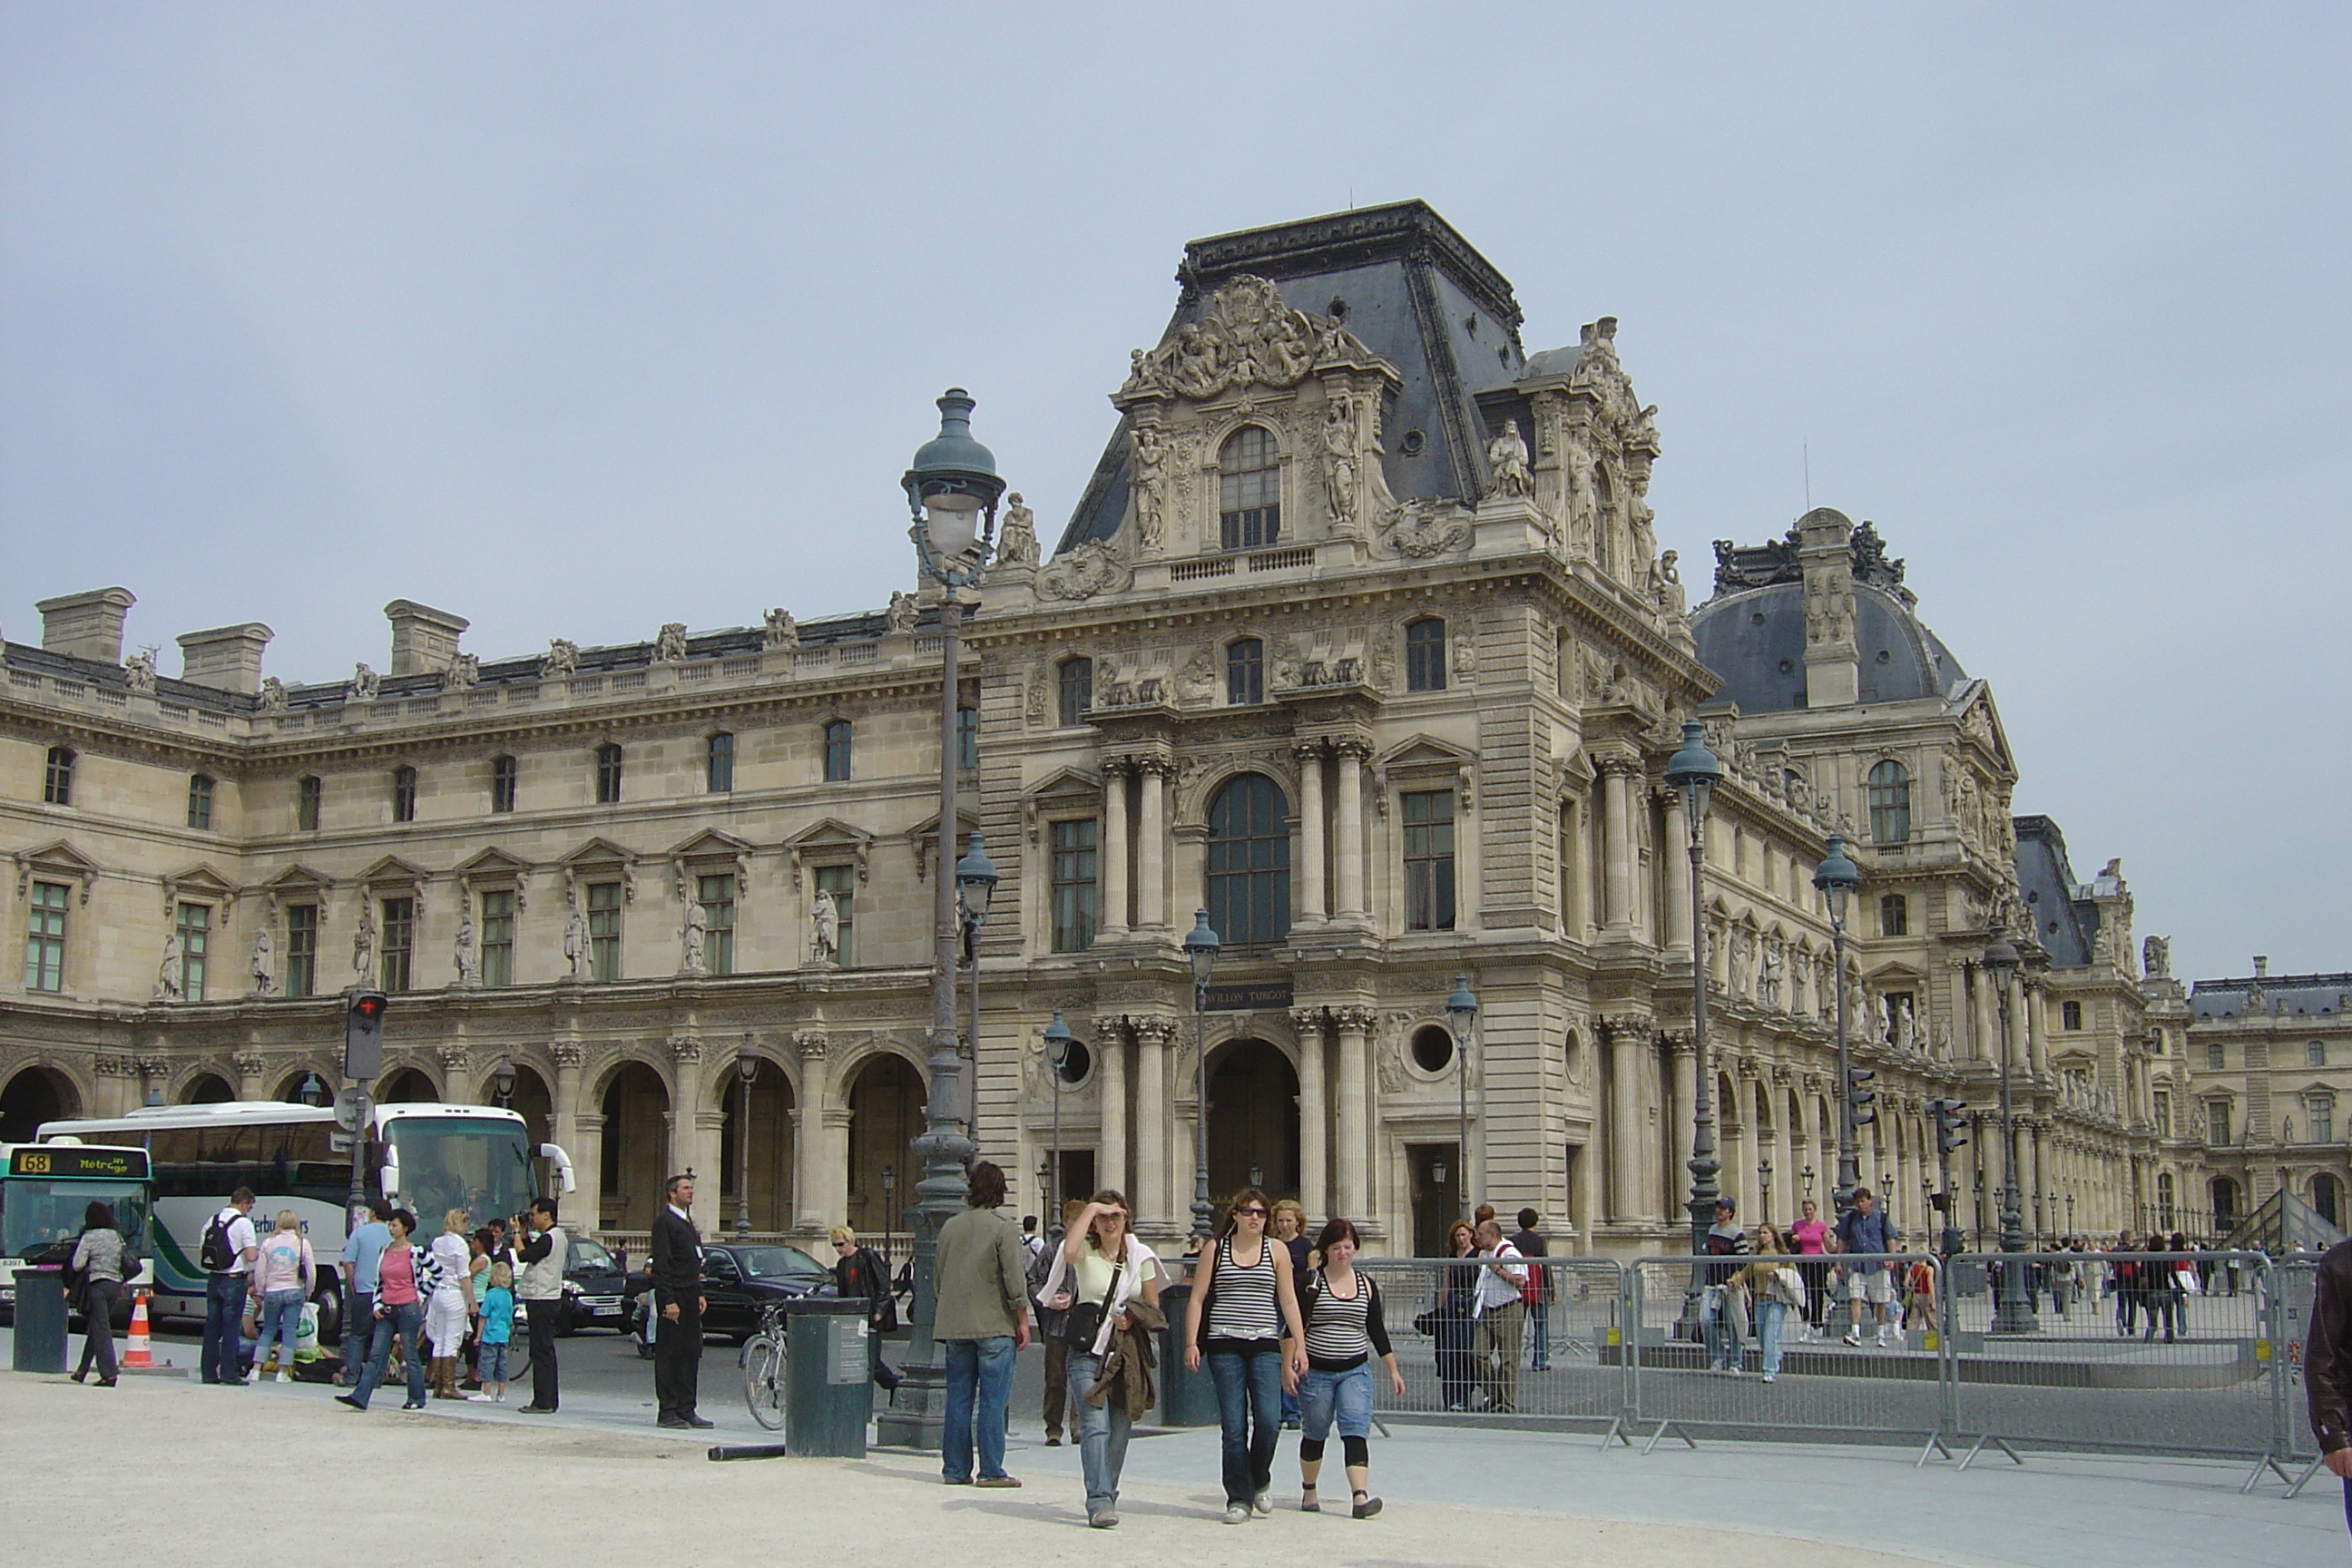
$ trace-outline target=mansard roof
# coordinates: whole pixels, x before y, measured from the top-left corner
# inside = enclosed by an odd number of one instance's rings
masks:
[[[2032,936],[2048,953],[2054,967],[2077,967],[2088,964],[2102,917],[2095,900],[2075,898],[2078,885],[2072,871],[2063,835],[2053,818],[2036,815],[2013,817],[2020,895],[2035,926]]]
[[[2193,1018],[2209,1018],[2268,1015],[2282,1017],[2340,1017],[2352,1012],[2352,973],[2253,976],[2197,981],[2192,987],[2190,1008]]]

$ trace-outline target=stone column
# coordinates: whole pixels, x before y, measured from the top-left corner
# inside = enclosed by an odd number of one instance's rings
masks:
[[[237,1054],[234,1061],[238,1076],[238,1098],[245,1100],[261,1100],[268,1098],[266,1078],[268,1063],[257,1051],[245,1051]],[[437,1220],[435,1234],[438,1233]],[[457,1054],[462,1060],[462,1051]]]
[[[1117,1016],[1095,1020],[1094,1046],[1097,1055],[1099,1114],[1097,1184],[1128,1190],[1131,1184],[1128,1171],[1128,1139],[1126,1110],[1125,1018]]]
[[[1604,937],[1620,940],[1632,938],[1633,881],[1631,816],[1631,763],[1626,759],[1612,757],[1602,760],[1604,810],[1603,870],[1604,874]]]
[[[582,1111],[575,1116],[573,1135],[578,1142],[563,1145],[573,1159],[578,1191],[568,1199],[559,1198],[559,1219],[570,1229],[590,1234],[601,1232],[603,1226],[601,1146],[604,1119],[601,1112]]]
[[[666,1174],[679,1173],[693,1168],[699,1178],[710,1174],[694,1163],[699,1156],[699,1120],[704,1109],[701,1079],[702,1041],[695,1036],[672,1037],[667,1043],[674,1067],[669,1121],[668,1170]]]
[[[2037,1082],[2046,1079],[2050,1073],[2047,1028],[2048,994],[2045,987],[2036,982],[2024,984],[2024,1012],[2027,1026],[2028,1059],[2032,1077]]]
[[[1102,908],[1097,940],[1117,940],[1125,938],[1129,921],[1128,890],[1129,845],[1127,765],[1124,759],[1106,759],[1101,765],[1104,779],[1100,872]]]
[[[827,1182],[825,1113],[831,1095],[829,1080],[829,1039],[823,1031],[806,1030],[793,1037],[802,1066],[795,1098],[794,1230],[806,1235],[821,1232],[833,1223],[832,1194]],[[836,1173],[845,1182],[845,1171]]]
[[[1690,900],[1691,890],[1687,847],[1688,840],[1687,816],[1683,797],[1679,791],[1664,791],[1664,843],[1659,847],[1665,863],[1666,901],[1664,926],[1667,951],[1664,957],[1668,963],[1689,963],[1693,952]]]
[[[1341,919],[1361,922],[1370,920],[1365,897],[1364,832],[1362,764],[1367,750],[1362,742],[1351,740],[1338,742],[1337,852],[1339,857],[1337,889]]]
[[[1166,811],[1166,789],[1171,765],[1166,760],[1151,756],[1138,763],[1141,794],[1138,841],[1136,926],[1140,929],[1164,930],[1169,922],[1166,874],[1170,846]]]
[[[1136,1042],[1135,1092],[1137,1133],[1134,1142],[1135,1190],[1130,1194],[1134,1221],[1177,1232],[1182,1229],[1169,1184],[1170,1116],[1167,1095],[1170,1050],[1180,1026],[1173,1019],[1145,1016],[1133,1023]]]
[[[555,1068],[551,1110],[551,1138],[572,1161],[575,1184],[593,1193],[599,1171],[581,1165],[583,1155],[579,1143],[581,1113],[581,1073],[584,1054],[577,1040],[557,1040],[549,1047]]]
[[[1687,1029],[1674,1031],[1667,1036],[1672,1060],[1673,1089],[1672,1100],[1662,1108],[1661,1114],[1670,1119],[1673,1163],[1664,1173],[1664,1197],[1651,1199],[1651,1211],[1672,1223],[1686,1223],[1685,1204],[1693,1179],[1688,1165],[1693,1157],[1696,1131],[1694,1121],[1697,1084],[1696,1043]],[[1727,1168],[1718,1174],[1718,1188],[1729,1190],[1722,1178],[1729,1173],[1721,1122],[1727,1108],[1717,1104],[1717,1160]],[[1648,1168],[1656,1168],[1654,1160],[1647,1162]]]
[[[2051,1165],[2048,1128],[2037,1120],[2031,1130],[2032,1161],[2031,1166],[2033,1193],[2040,1194],[2044,1231],[2056,1229],[2056,1220],[2047,1213],[2048,1194],[2053,1189],[2050,1180]]]
[[[1376,1015],[1370,1008],[1336,1008],[1331,1016],[1337,1031],[1338,1080],[1335,1128],[1338,1148],[1336,1164],[1338,1213],[1359,1221],[1370,1214],[1369,1168],[1370,1140],[1370,1065]]]
[[[444,1103],[474,1104],[475,1089],[469,1052],[463,1044],[437,1047],[436,1056],[442,1071]]]
[[[1318,741],[1299,742],[1292,748],[1300,770],[1300,894],[1299,924],[1321,923],[1327,917],[1325,855],[1326,811],[1322,743]]]
[[[1643,1205],[1643,1184],[1640,1176],[1642,1151],[1645,1143],[1642,1109],[1643,1049],[1648,1041],[1647,1019],[1628,1016],[1612,1016],[1599,1019],[1610,1052],[1611,1092],[1602,1146],[1608,1171],[1608,1212],[1612,1223],[1635,1223],[1647,1217]]]
[[[1325,1072],[1325,1010],[1319,1007],[1295,1007],[1289,1015],[1298,1040],[1300,1185],[1297,1198],[1307,1215],[1309,1226],[1318,1226],[1330,1212],[1327,1209],[1328,1130],[1329,1115]]]
[[[1972,970],[1972,987],[1976,1059],[1995,1062],[1997,1070],[2000,1058],[1998,1014],[1993,987],[1989,976],[1980,969]]]

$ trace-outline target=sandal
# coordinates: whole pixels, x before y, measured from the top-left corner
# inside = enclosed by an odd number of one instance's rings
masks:
[[[1302,1499],[1299,1506],[1301,1511],[1313,1513],[1321,1511],[1316,1486],[1310,1485],[1302,1485]]]
[[[1381,1500],[1364,1491],[1353,1492],[1352,1518],[1359,1520],[1372,1518],[1381,1511],[1382,1504]]]

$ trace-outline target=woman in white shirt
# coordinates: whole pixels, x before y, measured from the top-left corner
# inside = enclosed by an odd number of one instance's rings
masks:
[[[1037,1297],[1041,1308],[1069,1313],[1066,1364],[1068,1388],[1078,1397],[1079,1437],[1089,1525],[1098,1529],[1117,1526],[1118,1489],[1131,1430],[1130,1415],[1116,1395],[1097,1405],[1081,1396],[1097,1381],[1112,1337],[1130,1325],[1128,1304],[1138,1298],[1157,1308],[1160,1288],[1160,1265],[1153,1251],[1128,1232],[1129,1206],[1124,1195],[1112,1188],[1097,1192],[1072,1223]]]
[[[445,1213],[444,1230],[431,1244],[431,1255],[441,1265],[441,1282],[434,1290],[426,1305],[425,1335],[433,1347],[429,1373],[434,1397],[455,1400],[464,1397],[456,1387],[459,1348],[475,1308],[469,1267],[471,1251],[467,1233],[469,1215],[465,1209],[453,1208]]]

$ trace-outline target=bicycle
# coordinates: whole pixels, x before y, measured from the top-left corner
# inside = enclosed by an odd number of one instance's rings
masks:
[[[772,1431],[782,1428],[787,1391],[787,1343],[782,1302],[772,1302],[762,1307],[759,1330],[745,1342],[741,1356],[747,1405],[752,1417],[762,1428]]]

